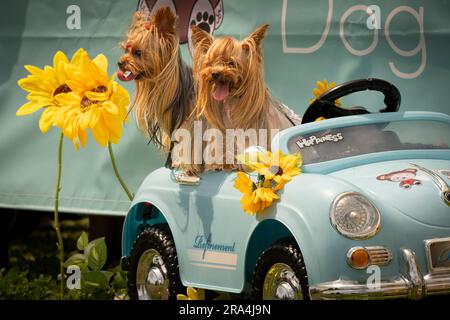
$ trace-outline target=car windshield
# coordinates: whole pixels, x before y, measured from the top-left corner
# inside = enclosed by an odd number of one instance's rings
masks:
[[[300,152],[302,156],[304,164],[310,164],[355,156],[360,155],[387,151],[410,150],[449,149],[450,143],[450,124],[436,121],[416,121],[398,121],[366,125],[354,126],[319,131],[305,135],[296,136],[289,140],[288,145],[290,153]]]

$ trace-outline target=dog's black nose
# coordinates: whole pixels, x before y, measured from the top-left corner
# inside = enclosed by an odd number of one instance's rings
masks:
[[[120,61],[118,63],[119,68],[123,68],[125,64],[124,62]]]
[[[221,74],[217,72],[218,73],[212,73],[212,77],[214,80],[218,80],[219,79]]]

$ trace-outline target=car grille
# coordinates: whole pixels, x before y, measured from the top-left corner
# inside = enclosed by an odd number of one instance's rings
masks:
[[[369,247],[365,247],[369,255],[370,259],[370,264],[373,265],[385,266],[385,265],[389,264],[393,257],[393,255],[391,251],[387,248],[380,246],[367,246]]]

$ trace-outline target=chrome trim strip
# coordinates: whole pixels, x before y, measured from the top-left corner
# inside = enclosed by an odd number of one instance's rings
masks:
[[[432,171],[426,168],[416,164],[412,163],[409,163],[413,166],[428,174],[432,179],[435,185],[439,188],[442,200],[448,205],[450,206],[450,200],[449,196],[450,192],[450,188],[448,184],[439,175]]]
[[[446,294],[450,294],[450,274],[445,274],[447,275],[427,275],[424,277],[425,281],[427,296],[436,295]]]
[[[409,249],[402,248],[400,251],[402,259],[400,262],[401,264],[402,275],[406,278],[409,287],[408,294],[408,298],[413,300],[417,300],[424,297],[425,293],[425,289],[424,278],[421,272],[414,252]]]
[[[390,299],[399,298],[420,299],[430,295],[450,294],[450,273],[437,275],[428,274],[423,277],[413,251],[406,248],[400,249],[401,265],[402,274],[394,279],[381,281],[378,288],[371,288],[365,283],[349,280],[338,280],[315,285],[311,285],[309,291],[311,299],[321,299],[325,300],[338,299]]]
[[[359,283],[355,281],[347,280],[338,280],[317,285],[310,286],[309,292],[311,300],[335,300],[339,299],[346,300],[363,300],[372,299],[370,300],[389,299],[404,298],[408,296],[408,286],[405,279],[400,278],[389,281],[385,281],[380,284],[380,288],[376,290],[370,288],[365,284]]]

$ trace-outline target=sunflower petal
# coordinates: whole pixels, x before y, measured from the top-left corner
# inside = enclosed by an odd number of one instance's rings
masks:
[[[107,72],[108,62],[108,61],[105,55],[101,54],[99,54],[92,60],[97,66],[100,70],[106,73]]]
[[[97,68],[97,73],[96,78],[101,82],[99,83],[106,84],[108,81],[108,77],[107,70],[108,62],[107,57],[102,54],[98,54],[92,61],[92,65],[96,70]]]
[[[190,300],[199,300],[198,297],[197,291],[193,288],[192,287],[188,287],[187,290],[187,296],[188,296]]]
[[[78,66],[83,55],[87,55],[87,53],[83,48],[79,48],[74,54],[72,57],[71,62],[71,64]]]
[[[83,147],[86,147],[87,141],[87,130],[79,130],[78,132],[78,136],[81,143]]]
[[[205,300],[205,289],[199,288],[198,290],[197,288],[197,293],[199,300]]]
[[[45,109],[40,118],[39,123],[39,127],[42,133],[45,134],[50,128],[54,123],[53,121],[53,117],[55,113],[55,108],[48,108],[46,109]]]
[[[69,61],[64,53],[65,52],[59,51],[53,56],[53,65],[57,70],[63,67],[65,63],[66,64],[70,62]]]
[[[318,88],[314,88],[313,91],[314,96],[316,97],[320,97],[322,93]]]
[[[44,102],[35,101],[31,101],[21,106],[16,112],[16,116],[22,116],[27,115],[33,113],[46,106],[47,104]]]
[[[106,147],[108,140],[107,132],[103,126],[102,121],[98,121],[98,122],[95,126],[91,127],[91,130],[94,138],[99,145],[103,147]]]
[[[108,93],[106,92],[99,92],[89,91],[85,93],[85,96],[89,99],[95,101],[103,101],[108,99]]]
[[[279,183],[277,183],[277,184],[274,188],[273,190],[276,191],[278,191],[282,189],[286,183],[287,182],[283,182],[283,181]]]
[[[77,94],[74,92],[68,92],[70,93],[65,93],[57,94],[54,98],[57,102],[59,104],[62,106],[79,106],[81,103],[81,97]]]
[[[121,121],[121,119],[116,116],[114,116],[107,112],[102,112],[101,114],[103,118],[106,127],[110,133],[112,137],[119,139],[122,135],[122,127],[123,121]]]
[[[58,51],[54,56],[53,60],[53,64],[55,68],[58,68],[60,66],[69,62],[66,56],[62,51]]]
[[[50,91],[53,92],[55,88],[48,88],[48,85],[38,77],[36,76],[28,76],[28,77],[20,79],[17,83],[22,89],[29,92],[36,91],[40,92],[41,91],[46,92]]]
[[[51,95],[46,92],[38,92],[34,91],[34,92],[29,93],[26,98],[30,101],[37,101],[44,102],[44,101],[49,105],[50,105],[54,104],[53,100],[51,96]]]
[[[90,123],[91,127],[95,126],[96,125],[100,119],[101,115],[100,110],[97,108],[96,108],[91,111],[91,118],[92,116]]]
[[[106,101],[102,103],[102,105],[103,109],[109,113],[114,115],[118,115],[119,114],[119,110],[117,106],[113,103],[110,101]]]
[[[81,114],[79,118],[79,125],[81,130],[86,130],[89,126],[90,128],[90,124],[92,117],[92,112],[85,112]]]
[[[320,82],[322,81],[317,81],[316,83],[316,87],[322,92],[326,91],[326,87],[325,87],[324,83]]]
[[[24,68],[33,75],[37,75],[38,76],[40,75],[45,71],[35,66],[31,65],[25,65]]]

